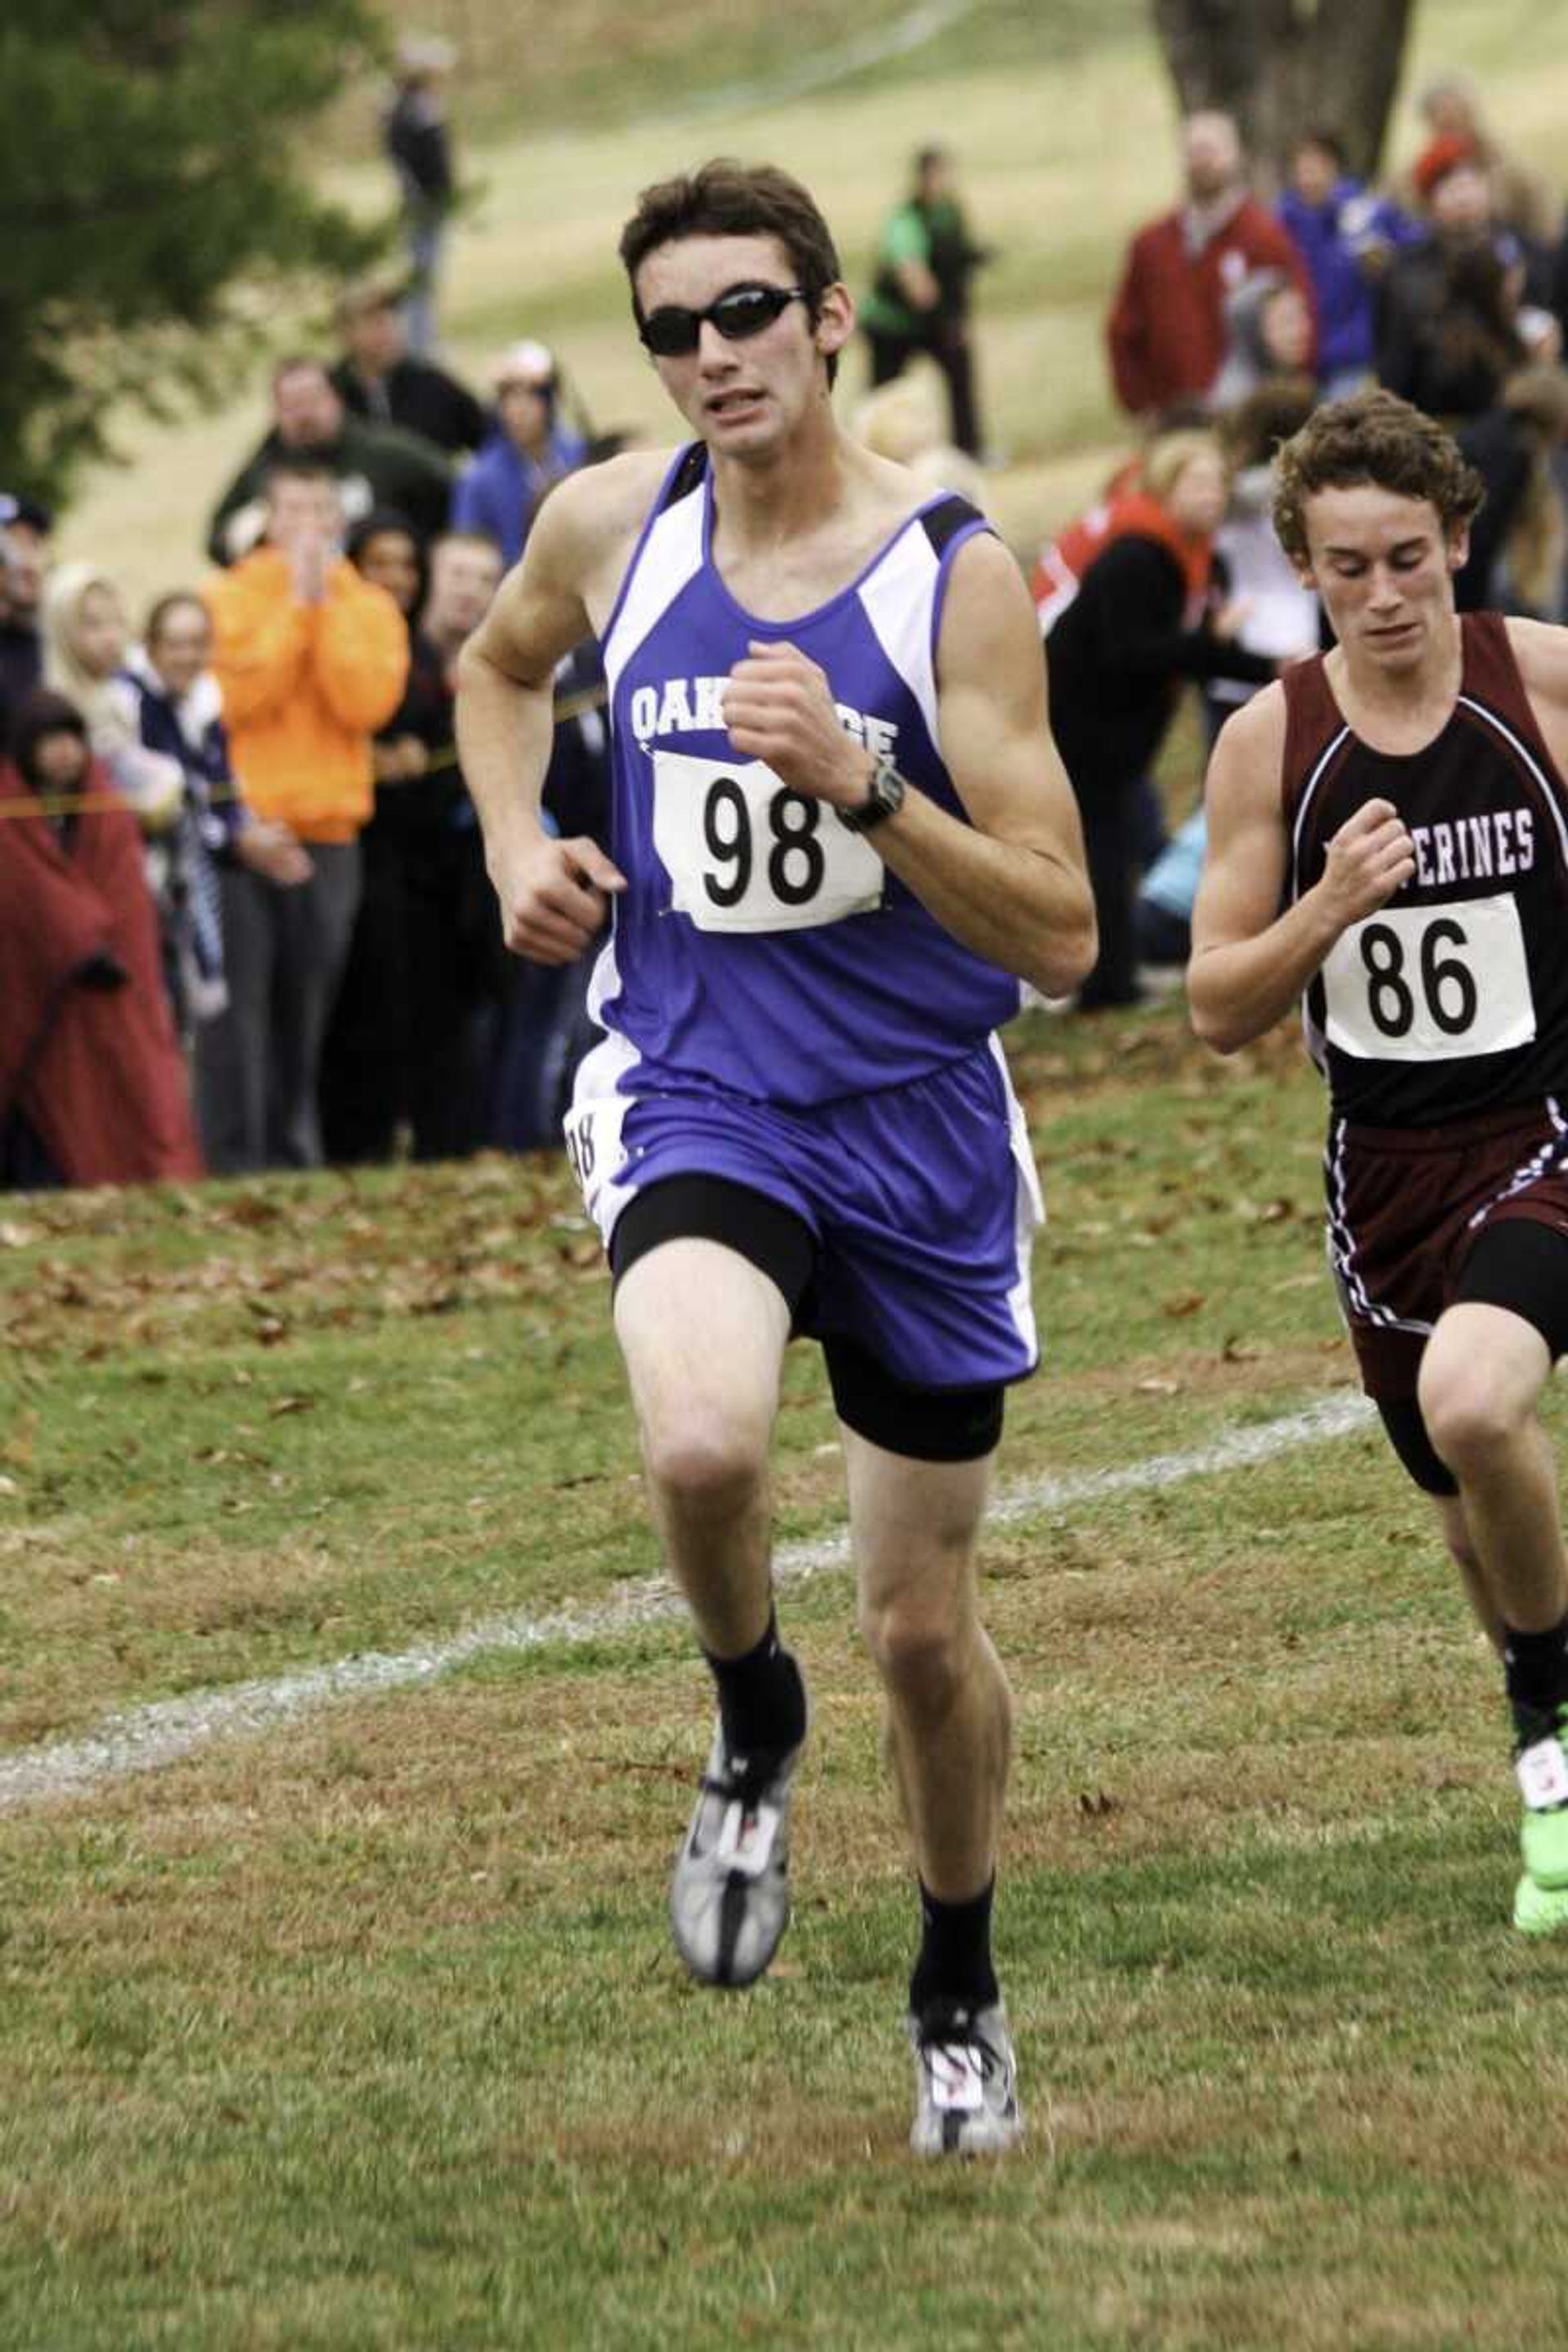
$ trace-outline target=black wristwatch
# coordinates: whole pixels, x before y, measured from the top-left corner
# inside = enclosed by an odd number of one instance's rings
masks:
[[[868,785],[866,800],[850,808],[838,808],[838,815],[845,828],[857,835],[869,832],[898,813],[904,803],[908,787],[888,753],[879,754]]]

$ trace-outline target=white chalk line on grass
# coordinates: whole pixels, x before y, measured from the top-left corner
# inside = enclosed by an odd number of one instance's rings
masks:
[[[709,120],[766,110],[833,88],[870,68],[913,54],[977,11],[981,0],[923,0],[889,21],[789,68],[780,64],[764,75],[692,93],[653,109],[640,120],[674,129]],[[531,133],[531,144],[565,150],[580,142],[580,133],[565,127]]]
[[[783,104],[844,80],[855,73],[918,50],[952,25],[973,14],[978,0],[925,0],[900,16],[791,69],[781,66],[766,77],[694,95],[664,113],[663,120],[678,123],[717,114],[742,112]]]
[[[0,1755],[0,1811],[84,1792],[109,1780],[165,1766],[219,1738],[268,1730],[330,1704],[427,1683],[480,1654],[570,1647],[616,1636],[679,1613],[685,1604],[665,1579],[655,1577],[622,1585],[605,1601],[535,1616],[521,1612],[481,1621],[435,1644],[394,1654],[362,1653],[320,1666],[151,1703],[114,1713],[81,1739],[40,1744]],[[1207,1444],[1184,1452],[1162,1454],[1118,1468],[1004,1485],[992,1501],[987,1524],[1024,1519],[1121,1494],[1156,1489],[1256,1465],[1298,1448],[1338,1438],[1363,1426],[1373,1411],[1359,1395],[1331,1395],[1296,1413],[1224,1433]],[[775,1553],[775,1577],[786,1585],[847,1567],[848,1536],[842,1531],[824,1538],[784,1544]]]

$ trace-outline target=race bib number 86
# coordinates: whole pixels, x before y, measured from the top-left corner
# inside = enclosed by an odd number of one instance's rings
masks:
[[[656,749],[654,754],[654,845],[671,879],[673,909],[688,916],[698,929],[719,932],[771,932],[827,924],[881,904],[886,871],[871,845],[845,828],[831,806],[791,791],[762,761],[727,762]]]
[[[1522,933],[1515,900],[1507,894],[1436,908],[1384,908],[1349,929],[1322,965],[1330,1044],[1361,1059],[1428,1061],[1487,1055],[1521,1046],[1535,1037],[1537,1026]]]

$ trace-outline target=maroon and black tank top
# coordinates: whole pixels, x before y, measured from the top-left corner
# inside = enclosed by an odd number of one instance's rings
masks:
[[[1460,691],[1446,726],[1423,751],[1404,756],[1376,752],[1351,731],[1332,697],[1321,657],[1287,670],[1283,799],[1289,845],[1287,899],[1300,898],[1321,877],[1329,840],[1368,799],[1387,798],[1411,830],[1417,872],[1388,905],[1345,931],[1305,993],[1308,1045],[1329,1081],[1334,1113],[1355,1123],[1381,1127],[1436,1126],[1568,1090],[1568,789],[1540,734],[1500,614],[1464,614]]]

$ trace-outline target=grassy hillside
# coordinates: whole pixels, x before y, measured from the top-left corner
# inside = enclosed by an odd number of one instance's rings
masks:
[[[973,62],[1040,69],[1066,57],[1140,35],[1147,23],[1147,0],[870,0],[849,15],[838,0],[802,0],[785,10],[763,0],[680,0],[654,11],[631,0],[567,0],[558,8],[540,0],[521,8],[489,0],[400,0],[384,11],[395,28],[441,31],[458,51],[454,84],[468,119],[492,131],[629,123],[651,112],[663,119],[734,110],[742,99],[766,106],[785,90],[833,81],[852,88],[941,77]]]
[[[1012,1050],[1053,1210],[1035,1260],[1047,1368],[1010,1397],[1002,1500],[983,1545],[987,1609],[1019,1700],[997,1937],[1032,2129],[1024,2154],[1000,2168],[914,2167],[900,2014],[915,1908],[837,1528],[843,1467],[816,1350],[790,1352],[773,1485],[782,1533],[796,1548],[780,1606],[815,1693],[795,1828],[796,1918],[771,1978],[742,2000],[700,1995],[680,1975],[663,1921],[665,1879],[706,1738],[706,1683],[676,1612],[645,1604],[656,1565],[599,1260],[560,1160],[11,1201],[0,1223],[0,2341],[22,2352],[1510,2352],[1564,2340],[1564,1955],[1509,1933],[1517,1814],[1498,1680],[1415,1492],[1354,1412],[1318,1232],[1318,1087],[1288,1034],[1225,1064],[1201,1053],[1171,1003],[1149,1017],[1022,1024]],[[182,1699],[194,1737],[158,1770],[122,1709]],[[285,1715],[282,1696],[341,1662],[337,1692]],[[62,1747],[102,1728],[74,1790],[58,1777]],[[15,1751],[43,1778],[17,1802]]]
[[[994,481],[997,517],[1024,546],[1071,509],[1100,475],[1121,431],[1105,386],[1100,325],[1118,260],[1131,226],[1170,198],[1172,108],[1163,64],[1122,0],[1096,14],[1103,38],[1087,38],[1087,6],[1031,8],[987,0],[923,52],[785,102],[692,111],[697,85],[670,48],[648,65],[648,93],[619,114],[627,5],[563,9],[558,68],[520,58],[510,83],[513,128],[465,141],[468,167],[483,190],[454,243],[445,313],[451,360],[477,376],[499,344],[527,332],[555,341],[596,419],[666,436],[671,425],[628,329],[613,247],[637,187],[679,164],[722,149],[784,161],[817,190],[840,238],[852,281],[862,286],[878,225],[917,144],[938,134],[957,151],[977,225],[1002,257],[984,282],[979,341],[990,430],[1009,461]],[[63,535],[67,552],[95,556],[125,579],[137,598],[199,574],[205,518],[227,476],[254,442],[262,415],[259,396],[175,430],[134,426],[125,436],[134,464],[94,478]],[[1568,88],[1568,11],[1541,11],[1529,0],[1427,0],[1418,13],[1407,81],[1443,65],[1465,64],[1482,80],[1496,124],[1526,156],[1562,177],[1560,125]],[[725,11],[722,42],[703,0],[667,12],[671,38],[703,36],[706,89],[746,72],[751,42],[774,40],[778,12]],[[592,25],[616,62],[595,79],[607,119],[567,127],[547,89],[565,90]],[[336,164],[333,180],[366,209],[385,202],[384,174],[376,162]],[[1392,146],[1394,161],[1409,152],[1415,131],[1405,109]],[[492,16],[476,4],[468,14],[476,55]],[[903,12],[885,7],[854,20],[859,30]],[[789,21],[819,23],[810,0]],[[849,366],[843,396],[852,403],[859,373]],[[300,321],[276,321],[279,335],[299,336]]]

